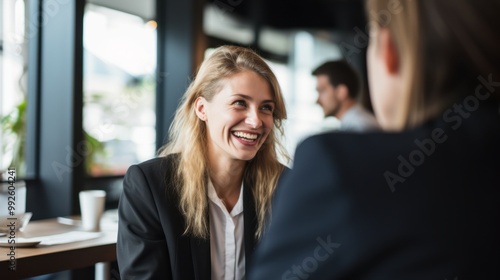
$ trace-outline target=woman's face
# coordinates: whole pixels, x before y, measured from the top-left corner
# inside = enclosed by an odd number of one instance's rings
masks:
[[[209,156],[213,158],[248,161],[253,158],[266,140],[274,125],[273,117],[274,103],[270,86],[266,80],[252,71],[245,71],[234,75],[222,81],[222,89],[209,101],[200,96],[196,101],[196,112],[199,118],[206,123]]]

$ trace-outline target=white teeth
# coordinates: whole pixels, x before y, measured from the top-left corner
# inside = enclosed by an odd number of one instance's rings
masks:
[[[253,134],[241,132],[234,132],[233,134],[238,137],[242,138],[251,139],[249,140],[254,140],[258,138],[258,134]]]

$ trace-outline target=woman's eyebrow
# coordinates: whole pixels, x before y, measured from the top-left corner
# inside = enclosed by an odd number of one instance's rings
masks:
[[[233,94],[232,96],[238,97],[242,98],[246,100],[252,100],[254,99],[250,96],[245,94],[236,93],[238,94]],[[275,103],[275,101],[271,99],[267,99],[265,100],[264,100],[260,103]]]

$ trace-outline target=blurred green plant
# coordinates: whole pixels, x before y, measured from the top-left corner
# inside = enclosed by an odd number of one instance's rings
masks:
[[[106,153],[104,144],[94,137],[86,132],[84,131],[84,137],[86,141],[88,153],[85,162],[85,166],[87,174],[92,174],[92,168],[94,164],[97,155],[105,155]]]
[[[6,141],[2,141],[2,155],[13,155],[9,163],[5,168],[12,167],[16,167],[18,177],[24,176],[26,169],[25,155],[26,129],[27,99],[25,98],[10,113],[0,118],[0,122],[2,130],[2,136]],[[84,131],[83,130],[85,140],[87,145],[88,154],[85,160],[85,168],[88,174],[90,174],[91,168],[97,155],[101,154],[101,155],[105,154],[105,149],[104,144],[94,137]]]
[[[6,168],[15,166],[19,176],[23,176],[25,169],[25,151],[26,119],[27,99],[25,99],[17,105],[12,112],[4,116],[0,119],[4,139],[9,141],[2,141],[2,154],[6,155],[9,150],[13,154],[10,162]],[[11,142],[9,138],[13,139],[15,140]]]

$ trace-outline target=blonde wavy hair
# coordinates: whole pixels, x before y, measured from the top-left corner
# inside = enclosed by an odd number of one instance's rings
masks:
[[[200,96],[209,101],[222,89],[223,80],[243,71],[253,71],[265,79],[270,85],[275,108],[273,112],[274,126],[266,141],[253,159],[248,162],[244,174],[244,182],[250,182],[256,208],[257,222],[256,238],[260,238],[264,228],[266,218],[270,210],[271,201],[278,179],[284,168],[279,158],[288,162],[290,158],[280,141],[283,134],[283,122],[286,118],[286,110],[280,87],[276,77],[265,61],[255,52],[248,48],[233,46],[221,46],[216,49],[201,65],[196,76],[184,94],[169,131],[169,142],[159,150],[159,156],[164,157],[171,154],[180,154],[174,185],[178,187],[177,191],[180,197],[180,209],[186,221],[186,226],[184,234],[191,234],[198,237],[205,238],[209,237],[209,228],[207,219],[208,207],[207,185],[208,181],[207,134],[205,122],[201,121],[195,113],[195,100]]]

